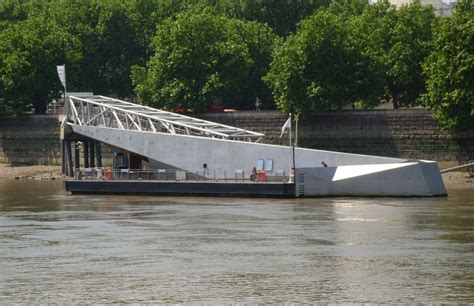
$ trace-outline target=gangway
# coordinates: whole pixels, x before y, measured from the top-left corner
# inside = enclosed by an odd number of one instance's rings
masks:
[[[263,142],[264,134],[238,128],[182,115],[120,100],[98,95],[93,96],[83,97],[69,96],[65,108],[66,118],[67,122],[82,126],[95,126],[126,130],[167,133],[233,140],[252,142]]]

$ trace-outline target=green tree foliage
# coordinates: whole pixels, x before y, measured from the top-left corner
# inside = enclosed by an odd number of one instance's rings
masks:
[[[362,76],[367,69],[366,63],[368,59],[354,48],[346,19],[327,10],[320,10],[317,14],[301,23],[297,33],[289,37],[284,44],[277,48],[274,53],[270,71],[265,79],[273,90],[273,94],[279,107],[286,112],[295,112],[306,114],[319,110],[340,109],[345,105],[355,101],[373,99],[374,94],[371,89],[371,85]]]
[[[0,32],[0,40],[3,44],[0,44],[0,116],[15,116],[20,115],[31,109],[31,102],[18,85],[28,83],[29,64],[27,52],[18,52],[9,47],[10,43],[23,44],[19,36],[18,38],[18,31],[21,25],[10,25],[8,28],[4,29]],[[29,90],[27,87],[22,90]]]
[[[28,13],[28,5],[22,0],[4,0],[0,2],[0,31],[4,27],[12,23],[19,21],[26,20]]]
[[[59,62],[62,53],[61,46],[61,41],[67,39],[62,31],[43,14],[31,15],[28,19],[12,23],[0,32],[0,70],[0,113],[5,115],[16,116],[24,114],[34,108],[35,113],[44,113],[48,102],[57,97],[61,87],[56,72],[55,65]],[[38,2],[38,7],[42,4]]]
[[[261,80],[268,73],[270,66],[272,52],[275,47],[282,40],[274,34],[272,29],[268,26],[259,22],[252,21],[236,21],[237,33],[244,42],[250,55],[252,64],[245,79],[245,84],[234,93],[234,101],[233,105],[228,105],[242,109],[253,109],[255,104],[256,97],[260,97],[262,109],[275,109],[276,107],[270,88]]]
[[[252,104],[255,99],[256,91],[254,82],[259,82],[259,76],[265,72],[264,64],[268,62],[273,35],[270,29],[263,25],[236,20],[222,15],[216,15],[211,7],[198,5],[187,11],[177,15],[176,19],[168,19],[159,27],[154,40],[154,54],[147,64],[146,68],[137,66],[133,70],[133,80],[139,101],[155,106],[170,109],[180,106],[199,112],[205,109],[206,101],[212,96],[221,96],[228,106],[241,106],[243,101],[252,96]],[[260,60],[257,67],[253,56]]]
[[[214,1],[210,0],[209,2],[215,2],[218,10],[234,18],[261,22],[267,24],[280,36],[286,36],[296,31],[297,24],[302,20],[310,16],[320,8],[329,5],[330,0],[226,0]]]
[[[164,20],[171,17],[175,17],[187,4],[187,0],[135,0],[131,1],[127,1],[127,5],[129,17],[135,26],[135,36],[137,37],[136,41],[142,51],[141,58],[140,58],[143,64],[149,59],[152,54],[152,39],[155,34],[157,26]]]
[[[0,81],[3,85],[0,91],[0,112],[9,115],[20,115],[27,112],[32,105],[36,113],[44,113],[47,104],[54,98],[58,97],[62,89],[54,66],[66,63],[68,91],[92,91],[98,94],[115,95],[121,97],[130,97],[133,93],[130,75],[131,65],[147,62],[150,46],[150,39],[154,32],[159,21],[179,9],[172,6],[178,1],[134,0],[125,2],[120,0],[52,0],[30,1],[8,0],[0,4],[0,33],[2,37],[0,49]]]
[[[143,55],[147,47],[143,43],[142,35],[137,35],[139,19],[129,11],[135,5],[134,1],[126,4],[122,1],[116,0],[101,1],[87,0],[54,1],[45,13],[66,32],[70,41],[60,42],[63,49],[63,62],[67,64],[68,82],[68,91],[91,91],[98,94],[115,95],[121,97],[128,97],[134,92],[131,86],[130,71],[131,66],[144,60]]]
[[[365,62],[361,63],[361,67],[365,67],[367,72],[361,72],[361,79],[369,83],[375,95],[374,99],[366,99],[359,101],[362,108],[371,108],[380,104],[386,94],[390,77],[389,71],[392,67],[387,62],[389,56],[388,54],[393,44],[393,35],[390,33],[396,24],[396,9],[386,1],[377,1],[376,3],[369,5],[363,1],[348,1],[341,3],[332,5],[330,9],[343,15],[348,21],[348,27],[350,32],[351,40],[355,47],[360,53],[364,54]]]
[[[229,108],[253,109],[256,97],[260,97],[265,109],[271,109],[276,106],[285,111],[308,113],[318,110],[337,109],[354,102],[369,109],[384,100],[392,102],[395,107],[419,106],[421,93],[428,90],[423,97],[423,104],[432,108],[445,127],[460,128],[472,125],[472,14],[472,6],[468,0],[460,0],[455,16],[447,18],[436,18],[429,7],[422,7],[418,2],[396,9],[385,0],[370,4],[365,0],[80,0],[0,0],[0,115],[16,116],[31,112],[43,113],[51,100],[59,97],[62,89],[55,70],[56,65],[67,64],[68,91],[92,91],[98,94],[129,97],[136,92],[140,100],[158,107],[174,108],[179,105],[199,111],[203,110],[210,96],[221,96]]]
[[[470,0],[461,0],[457,5],[453,16],[449,18],[443,18],[435,28],[434,50],[424,63],[424,70],[427,77],[427,92],[423,96],[424,104],[433,110],[436,117],[445,129],[465,129],[474,127],[474,6]]]
[[[391,34],[394,39],[388,52],[388,58],[385,60],[388,66],[387,94],[387,100],[391,100],[395,108],[402,106],[415,106],[420,104],[420,95],[425,89],[425,84],[422,72],[422,63],[432,49],[432,25],[435,20],[434,13],[430,7],[422,7],[418,1],[414,3],[400,8],[397,15],[397,22]]]
[[[327,10],[321,10],[312,17],[302,22],[296,34],[288,38],[285,44],[275,52],[271,71],[267,77],[268,83],[272,88],[279,107],[286,111],[298,111],[309,112],[321,109],[339,109],[347,104],[358,102],[364,107],[374,107],[384,100],[392,102],[395,108],[419,105],[419,97],[425,88],[421,64],[431,50],[432,33],[431,27],[436,19],[430,7],[422,7],[418,2],[396,9],[386,1],[380,1],[369,5],[365,0],[351,0],[332,3]]]
[[[418,1],[409,5],[405,5],[398,9],[392,6],[386,0],[377,2],[364,8],[361,14],[354,16],[351,24],[358,50],[370,57],[371,70],[383,83],[384,90],[381,96],[382,100],[393,103],[395,108],[414,106],[421,104],[419,98],[425,87],[421,64],[428,55],[432,47],[432,25],[435,21],[435,17],[430,7],[422,7]],[[377,81],[376,86],[380,86]]]

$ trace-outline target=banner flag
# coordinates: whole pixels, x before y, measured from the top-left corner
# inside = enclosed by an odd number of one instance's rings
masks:
[[[280,137],[281,138],[285,132],[285,130],[291,130],[291,115],[282,127],[282,131]]]
[[[61,66],[57,66],[57,72],[60,80],[64,88],[65,86],[66,88],[66,80],[65,69],[65,65],[59,65]]]

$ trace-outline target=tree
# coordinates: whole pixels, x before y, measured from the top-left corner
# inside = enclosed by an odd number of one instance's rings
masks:
[[[421,64],[431,51],[432,33],[431,29],[435,19],[434,13],[430,7],[422,7],[418,1],[397,9],[385,0],[366,6],[362,13],[354,18],[352,29],[356,38],[357,45],[361,52],[369,56],[374,69],[372,73],[384,81],[384,92],[380,94],[384,101],[393,103],[394,108],[402,107],[415,106],[420,104],[419,98],[425,87]]]
[[[64,32],[47,18],[44,14],[31,15],[28,19],[10,24],[0,32],[0,41],[2,41],[0,48],[0,110],[4,115],[19,116],[34,108],[34,112],[38,114],[45,113],[47,104],[59,95],[61,88],[56,72],[55,66],[60,60],[62,52],[60,42],[64,39]]]
[[[198,6],[180,14],[174,19],[168,19],[159,26],[156,35],[153,40],[154,54],[145,67],[135,66],[132,72],[134,85],[140,102],[149,104],[155,107],[171,109],[180,106],[199,112],[205,109],[206,103],[210,96],[220,96],[226,101],[233,101],[241,94],[241,90],[245,85],[253,64],[249,48],[244,39],[242,33],[247,33],[249,29],[240,21],[221,15],[214,14],[213,9],[208,7]]]
[[[442,18],[435,28],[435,35],[433,51],[426,60],[423,66],[427,81],[427,91],[423,96],[424,105],[432,109],[436,118],[440,121],[442,127],[448,129],[462,130],[474,127],[474,6],[470,0],[460,0],[456,6],[455,11],[452,17]]]
[[[131,10],[136,8],[134,0],[129,4],[119,0],[104,0],[100,1],[88,0],[67,0],[63,1],[54,1],[43,11],[52,21],[67,33],[66,40],[60,42],[62,49],[62,62],[67,64],[68,80],[68,90],[73,91],[91,91],[97,94],[114,95],[121,97],[130,97],[133,93],[130,75],[131,65],[143,62],[144,49],[148,47],[143,44],[142,35],[137,35],[139,22]]]
[[[275,50],[270,71],[265,79],[272,90],[279,108],[286,112],[294,112],[306,114],[319,110],[341,109],[345,105],[359,100],[370,99],[373,94],[368,83],[361,79],[362,71],[366,70],[366,58],[355,48],[350,38],[347,21],[342,16],[338,16],[328,10],[320,10],[317,14],[301,22],[297,33],[288,37],[286,42]]]
[[[32,0],[26,1],[9,0],[0,3],[0,33],[2,44],[0,48],[0,112],[9,115],[19,115],[29,112],[33,106],[35,113],[44,113],[47,105],[51,100],[58,97],[62,89],[54,66],[66,63],[67,73],[68,91],[92,91],[97,94],[114,95],[127,98],[133,94],[130,73],[132,65],[145,63],[150,49],[150,37],[155,33],[156,25],[163,17],[176,12],[180,6],[173,6],[178,1],[140,0],[133,0],[126,3],[120,0]]]
[[[261,23],[268,24],[279,36],[286,36],[296,31],[297,25],[300,21],[310,16],[319,9],[330,4],[330,0],[241,0],[225,0],[215,1],[209,0],[216,3],[218,10],[234,18],[246,20],[257,21]]]
[[[268,25],[253,21],[244,21],[234,20],[238,34],[245,44],[248,50],[252,64],[245,79],[245,83],[234,92],[234,105],[231,106],[241,109],[255,109],[255,101],[257,97],[261,100],[261,109],[275,109],[276,106],[271,91],[262,79],[269,71],[271,59],[271,55],[273,50],[280,40],[278,36],[275,35],[273,31]]]
[[[141,60],[142,66],[150,58],[153,52],[152,39],[154,36],[158,25],[164,20],[168,18],[175,17],[187,4],[186,0],[134,0],[130,1],[127,1],[128,13],[130,18],[135,25],[135,32],[136,40],[142,51]]]
[[[19,116],[31,109],[31,101],[25,91],[28,91],[28,86],[21,91],[18,85],[27,84],[28,82],[28,70],[29,66],[27,54],[20,52],[13,52],[11,45],[20,38],[17,35],[18,31],[21,30],[21,26],[17,25],[10,25],[8,28],[4,29],[0,32],[0,40],[3,44],[0,44],[0,115],[7,116]]]
[[[420,105],[420,95],[425,91],[425,82],[422,72],[422,63],[432,49],[432,26],[435,21],[435,16],[431,8],[423,6],[417,1],[411,4],[400,8],[397,15],[397,23],[393,30],[394,41],[388,53],[387,62],[389,66],[388,72],[387,93],[395,108],[402,106],[413,106]]]
[[[21,0],[4,0],[0,2],[0,30],[5,26],[7,26],[12,23],[25,20],[28,14],[28,6],[26,2]]]
[[[360,70],[356,79],[363,84],[369,84],[370,94],[358,103],[360,108],[372,108],[380,105],[386,92],[388,82],[389,68],[386,61],[388,57],[387,54],[391,44],[391,38],[390,31],[395,26],[396,20],[395,16],[396,14],[395,8],[386,1],[378,1],[374,4],[370,4],[363,0],[357,0],[353,1],[345,1],[341,3],[335,3],[330,6],[330,10],[336,12],[347,20],[350,39],[351,43],[358,52],[362,54],[364,60],[359,65]]]

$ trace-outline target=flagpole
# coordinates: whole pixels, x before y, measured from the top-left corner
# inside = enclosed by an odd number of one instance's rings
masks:
[[[290,124],[289,139],[289,145],[291,148],[292,144],[292,127],[291,123],[292,119],[292,113],[290,113],[289,116],[290,116],[289,121],[290,119]]]
[[[295,135],[294,146],[297,147],[298,147],[298,130],[299,118],[299,114],[298,112],[295,116]]]
[[[290,113],[289,116],[288,120],[283,125],[280,137],[281,138],[285,132],[285,130],[289,129],[289,148],[291,151],[291,158],[289,161],[290,172],[289,179],[290,177],[290,182],[293,182],[295,166],[295,150],[292,137],[293,132],[292,131],[292,113]]]
[[[67,90],[66,83],[67,85],[66,78],[66,66],[67,65],[63,64],[64,70],[64,105],[66,104]]]
[[[292,124],[290,127],[290,143],[292,150],[292,162],[293,174],[295,174],[296,167],[295,166],[295,145],[293,141],[292,143]],[[290,115],[290,121],[291,119],[291,113]]]
[[[290,119],[289,117],[290,123],[289,140],[289,144],[291,152],[292,159],[291,160],[292,166],[290,170],[290,182],[294,182],[295,168],[295,151],[294,144],[292,140],[292,123],[291,125],[292,119],[292,113],[290,113]],[[292,176],[294,177],[291,177]]]

